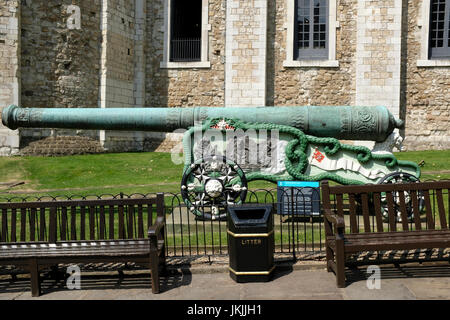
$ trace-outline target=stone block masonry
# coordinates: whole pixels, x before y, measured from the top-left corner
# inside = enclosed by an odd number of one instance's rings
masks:
[[[99,108],[105,108],[126,107],[131,108],[135,106],[135,70],[134,65],[135,61],[136,9],[134,1],[114,0],[102,1],[101,7],[102,13],[101,27],[102,35],[102,46],[100,80],[100,90]],[[125,145],[131,147],[133,141],[139,140],[140,135],[136,133],[127,133],[106,131],[100,131],[100,140],[103,147],[109,151],[113,151],[117,150],[117,145],[119,141],[125,141]]]
[[[267,26],[267,0],[249,0],[245,1],[237,0],[227,0],[226,33],[226,69],[225,92],[225,106],[264,106],[266,103],[266,62],[267,40],[266,32]]]
[[[20,81],[21,75],[20,73],[19,62],[21,58],[20,49],[20,1],[0,0],[0,114],[4,106],[12,104],[20,104]],[[19,149],[19,135],[18,130],[12,131],[2,126],[0,117],[0,156],[8,155],[17,153]]]
[[[439,63],[426,57],[426,39],[427,21],[422,12],[430,0],[330,0],[329,25],[333,33],[329,48],[329,61],[285,61],[293,55],[286,51],[295,46],[292,32],[295,16],[290,10],[295,0],[202,0],[202,47],[200,63],[169,63],[164,53],[168,45],[170,17],[166,16],[171,0],[72,0],[51,1],[31,0],[0,0],[0,109],[12,103],[27,107],[62,107],[75,108],[232,106],[351,105],[386,105],[395,116],[406,120],[404,146],[409,150],[450,149],[450,58]],[[153,150],[166,137],[166,133],[136,132],[106,132],[95,130],[59,130],[25,129],[14,131],[0,127],[0,155],[13,154],[30,142],[52,136],[85,136],[94,141],[100,141],[107,151]],[[68,9],[74,6],[80,9],[80,28],[68,28],[74,14]],[[157,150],[169,151],[179,134],[172,134]]]
[[[100,48],[99,44],[101,40],[100,25],[100,1],[79,0],[45,1],[28,0],[22,1],[21,10],[21,44],[21,54],[20,67],[22,76],[21,106],[29,107],[97,107],[98,102],[100,61]],[[80,9],[80,29],[69,28],[68,23],[74,14],[68,8],[72,5],[77,5]]]
[[[21,107],[41,107],[94,108],[98,106],[100,70],[100,45],[101,40],[100,23],[100,1],[79,0],[45,1],[27,0],[21,2],[21,59],[19,63],[21,74]],[[51,136],[68,135],[80,135],[98,139],[98,131],[94,130],[81,131],[77,130],[53,130],[26,129],[20,130],[21,142],[21,148],[26,146],[30,142]],[[79,8],[79,22],[71,9],[73,5]],[[79,28],[68,25],[75,22],[79,23]]]
[[[294,40],[288,38],[287,25],[295,21],[288,21],[287,0],[269,1],[268,8],[268,25],[267,76],[267,105],[283,106],[300,105],[355,105],[356,31],[356,23],[358,0],[339,0],[337,8],[337,18],[339,26],[336,31],[336,58],[339,62],[339,67],[284,67],[283,62],[287,57],[287,42]]]
[[[208,49],[207,56],[210,63],[210,68],[160,68],[163,57],[163,53],[166,39],[164,33],[166,20],[164,16],[165,8],[168,4],[168,0],[147,1],[145,57],[146,57],[146,91],[145,104],[149,107],[211,106],[224,106],[225,102],[225,59],[226,5],[228,1],[222,0],[208,0],[208,21],[201,21],[210,26],[208,33]]]
[[[366,0],[359,0],[358,4],[357,27],[356,86],[356,104],[372,106],[381,105],[385,105],[395,117],[399,117],[400,111],[400,85],[401,51],[402,7],[402,0],[384,0],[380,1]]]
[[[404,147],[409,150],[450,149],[450,67],[419,67],[417,61],[421,59],[420,49],[423,42],[418,21],[423,19],[422,14],[422,9],[423,1],[419,0],[409,0],[405,9],[404,17],[403,40],[406,44],[403,53],[404,66],[405,70],[403,91],[404,99],[404,104],[402,112],[405,116],[406,124]]]
[[[101,27],[102,33],[101,80],[101,84],[100,107],[104,108],[125,107],[132,107],[135,105],[134,96],[134,71],[135,33],[135,7],[133,1],[115,0],[109,0],[102,3],[102,23]]]

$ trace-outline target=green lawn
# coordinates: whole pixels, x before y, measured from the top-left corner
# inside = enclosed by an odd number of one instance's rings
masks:
[[[26,183],[9,190],[17,192],[25,192],[35,195],[43,195],[102,194],[109,193],[116,194],[122,192],[128,194],[132,193],[169,192],[178,192],[182,174],[183,165],[173,165],[170,153],[112,153],[105,154],[58,157],[0,157],[0,182],[24,181]],[[409,160],[418,163],[424,159],[422,180],[431,179],[450,179],[450,150],[440,151],[405,152],[395,154],[399,160]],[[250,188],[276,188],[275,184],[262,181],[250,182]],[[4,188],[0,192],[6,192]]]
[[[445,150],[441,151],[417,151],[394,153],[398,160],[408,160],[417,163],[424,161],[424,165],[422,168],[422,173],[421,180],[434,179],[439,180],[446,179],[450,179],[450,150]]]
[[[183,166],[173,164],[169,153],[112,153],[105,154],[58,157],[26,157],[0,158],[0,170],[2,182],[15,181],[25,181],[25,184],[14,188],[14,190],[30,191],[39,194],[71,194],[75,193],[90,194],[113,193],[154,192],[160,191],[177,192]]]

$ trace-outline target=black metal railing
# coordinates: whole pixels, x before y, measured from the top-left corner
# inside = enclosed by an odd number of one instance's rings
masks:
[[[172,39],[170,42],[170,61],[175,62],[188,62],[201,61],[201,38],[194,38],[192,39]]]
[[[248,191],[245,203],[271,204],[274,215],[275,249],[275,253],[286,254],[292,254],[295,258],[299,253],[312,254],[322,254],[324,249],[324,235],[323,220],[321,214],[311,215],[308,209],[312,206],[320,206],[320,200],[314,200],[309,193],[304,195],[300,190],[292,197],[290,191],[277,191],[277,189],[260,189]],[[170,200],[166,202],[166,227],[167,247],[169,255],[180,256],[227,254],[227,225],[224,219],[212,220],[192,213],[183,201],[180,194],[166,194]],[[291,200],[284,203],[277,202],[277,192],[281,192]],[[204,206],[198,209],[202,212],[211,212],[210,208]],[[220,204],[218,209],[221,213],[227,210],[226,206]],[[313,205],[310,201],[319,201]],[[279,212],[282,207],[284,212]]]

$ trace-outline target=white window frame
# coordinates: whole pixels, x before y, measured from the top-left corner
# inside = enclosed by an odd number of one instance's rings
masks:
[[[201,38],[201,61],[187,62],[173,62],[169,61],[170,45],[170,31],[171,23],[170,19],[171,15],[171,0],[164,0],[164,37],[163,60],[160,64],[160,68],[210,68],[211,64],[209,60],[209,31],[211,30],[211,26],[209,23],[209,9],[208,0],[202,0],[202,15]]]
[[[329,0],[329,17],[328,26],[329,24],[328,47],[329,51],[327,60],[294,60],[294,35],[295,13],[295,0],[286,0],[286,23],[285,27],[286,31],[286,58],[283,63],[283,67],[287,68],[292,67],[339,67],[339,62],[336,58],[336,29],[339,28],[339,21],[337,21],[337,0]]]
[[[417,62],[417,67],[443,67],[450,66],[450,58],[446,59],[429,59],[429,46],[430,20],[431,0],[422,0],[422,5],[421,16],[419,16],[418,25],[421,30],[421,37],[420,41],[421,45],[420,56]]]

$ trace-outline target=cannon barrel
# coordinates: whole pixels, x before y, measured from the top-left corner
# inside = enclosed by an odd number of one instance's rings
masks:
[[[23,108],[12,105],[2,110],[2,123],[11,129],[24,128],[51,128],[144,131],[151,131],[170,132],[180,128],[188,128],[208,118],[225,118],[238,119],[248,122],[270,123],[294,127],[301,130],[307,134],[322,137],[333,137],[338,139],[384,141],[395,128],[402,128],[404,124],[402,120],[395,119],[385,106],[370,107],[360,106],[303,106],[281,107],[199,107],[167,108]]]

